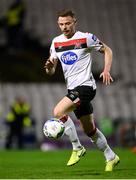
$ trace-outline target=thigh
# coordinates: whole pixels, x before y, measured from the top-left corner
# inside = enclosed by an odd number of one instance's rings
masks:
[[[57,118],[59,118],[74,110],[75,106],[75,103],[69,99],[69,98],[65,96],[55,107],[54,110],[54,116]]]
[[[83,116],[89,115],[93,113],[93,107],[91,103],[89,102],[90,103],[82,102],[81,102],[79,106],[76,107],[76,109],[74,109],[74,112],[77,118],[78,119],[79,119]]]
[[[83,116],[88,115],[93,113],[93,107],[91,103],[91,102],[95,96],[96,92],[97,91],[92,89],[94,88],[87,86],[83,86],[79,87],[75,88],[75,89],[79,94],[80,103],[74,111],[75,114],[78,119],[79,119]]]
[[[79,86],[74,89],[74,90],[78,92],[81,103],[87,103],[91,102],[91,99],[92,101],[95,96],[96,94],[96,89],[93,89],[93,87],[87,86]]]

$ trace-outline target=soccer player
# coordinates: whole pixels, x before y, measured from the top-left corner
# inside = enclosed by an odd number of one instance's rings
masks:
[[[104,43],[99,40],[94,34],[81,32],[76,30],[76,25],[77,21],[74,12],[70,10],[63,10],[58,13],[58,25],[62,33],[62,34],[54,38],[51,45],[50,52],[50,56],[45,63],[45,69],[47,74],[52,75],[54,74],[58,61],[61,63],[67,87],[68,91],[67,95],[58,103],[54,109],[54,117],[59,119],[63,121],[66,127],[66,133],[70,138],[73,145],[73,151],[69,160],[67,166],[73,165],[79,161],[81,157],[85,154],[86,150],[80,143],[78,138],[72,121],[68,115],[69,112],[74,111],[75,114],[78,120],[79,119],[84,132],[96,146],[100,150],[103,152],[106,160],[106,164],[105,171],[112,171],[115,165],[119,164],[119,158],[113,151],[109,146],[105,137],[99,129],[95,125],[93,114],[93,108],[91,102],[95,96],[96,92],[96,85],[95,80],[91,71],[92,58],[91,57],[91,51],[94,50],[98,51],[104,54],[104,67],[100,77],[105,85],[109,85],[113,80],[110,74],[110,71],[112,63],[112,50]]]

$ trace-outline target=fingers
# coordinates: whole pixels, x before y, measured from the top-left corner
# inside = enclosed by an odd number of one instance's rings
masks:
[[[104,72],[100,74],[100,78],[103,78],[103,83],[106,85],[110,85],[111,82],[113,82],[113,78],[111,77],[110,73],[104,73]]]
[[[51,60],[50,58],[46,60],[48,61],[45,62],[44,68],[52,68],[54,65],[53,59]]]
[[[50,59],[50,58],[46,61],[49,63],[53,65],[54,65],[54,59]]]

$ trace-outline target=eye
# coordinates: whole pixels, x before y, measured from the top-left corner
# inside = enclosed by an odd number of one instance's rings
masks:
[[[67,21],[66,25],[70,25],[72,23],[68,22]]]

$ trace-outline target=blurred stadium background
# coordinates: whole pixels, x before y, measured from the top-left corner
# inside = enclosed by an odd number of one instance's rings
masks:
[[[26,148],[40,148],[44,142],[47,146],[43,146],[45,150],[55,148],[66,148],[71,147],[66,136],[62,140],[56,141],[49,141],[43,136],[42,127],[44,122],[52,116],[52,110],[54,106],[66,92],[65,85],[60,65],[58,67],[57,73],[52,78],[46,75],[43,68],[45,60],[48,57],[50,44],[53,37],[60,33],[56,21],[56,12],[61,9],[66,8],[71,8],[76,12],[78,20],[78,28],[82,31],[92,32],[108,45],[112,48],[114,57],[113,60],[112,74],[115,80],[113,84],[109,86],[104,86],[99,78],[103,63],[101,54],[93,54],[94,59],[93,64],[93,72],[96,79],[98,88],[96,97],[93,103],[94,105],[94,109],[95,119],[98,125],[107,137],[113,146],[130,147],[136,146],[136,63],[135,59],[136,45],[136,0],[77,0],[24,0],[26,11],[24,22],[23,41],[21,48],[8,47],[8,42],[4,28],[0,25],[0,149],[4,149],[5,137],[7,129],[4,122],[5,116],[11,103],[17,95],[24,96],[31,105],[32,111],[32,116],[35,120],[36,124],[35,127],[25,129],[25,138]],[[0,17],[2,17],[7,11],[9,7],[14,1],[12,0],[0,0]],[[77,127],[78,133],[81,140],[85,146],[90,146],[90,142],[81,131],[78,122],[73,114],[71,114]],[[34,133],[36,137],[34,141],[32,137]]]

